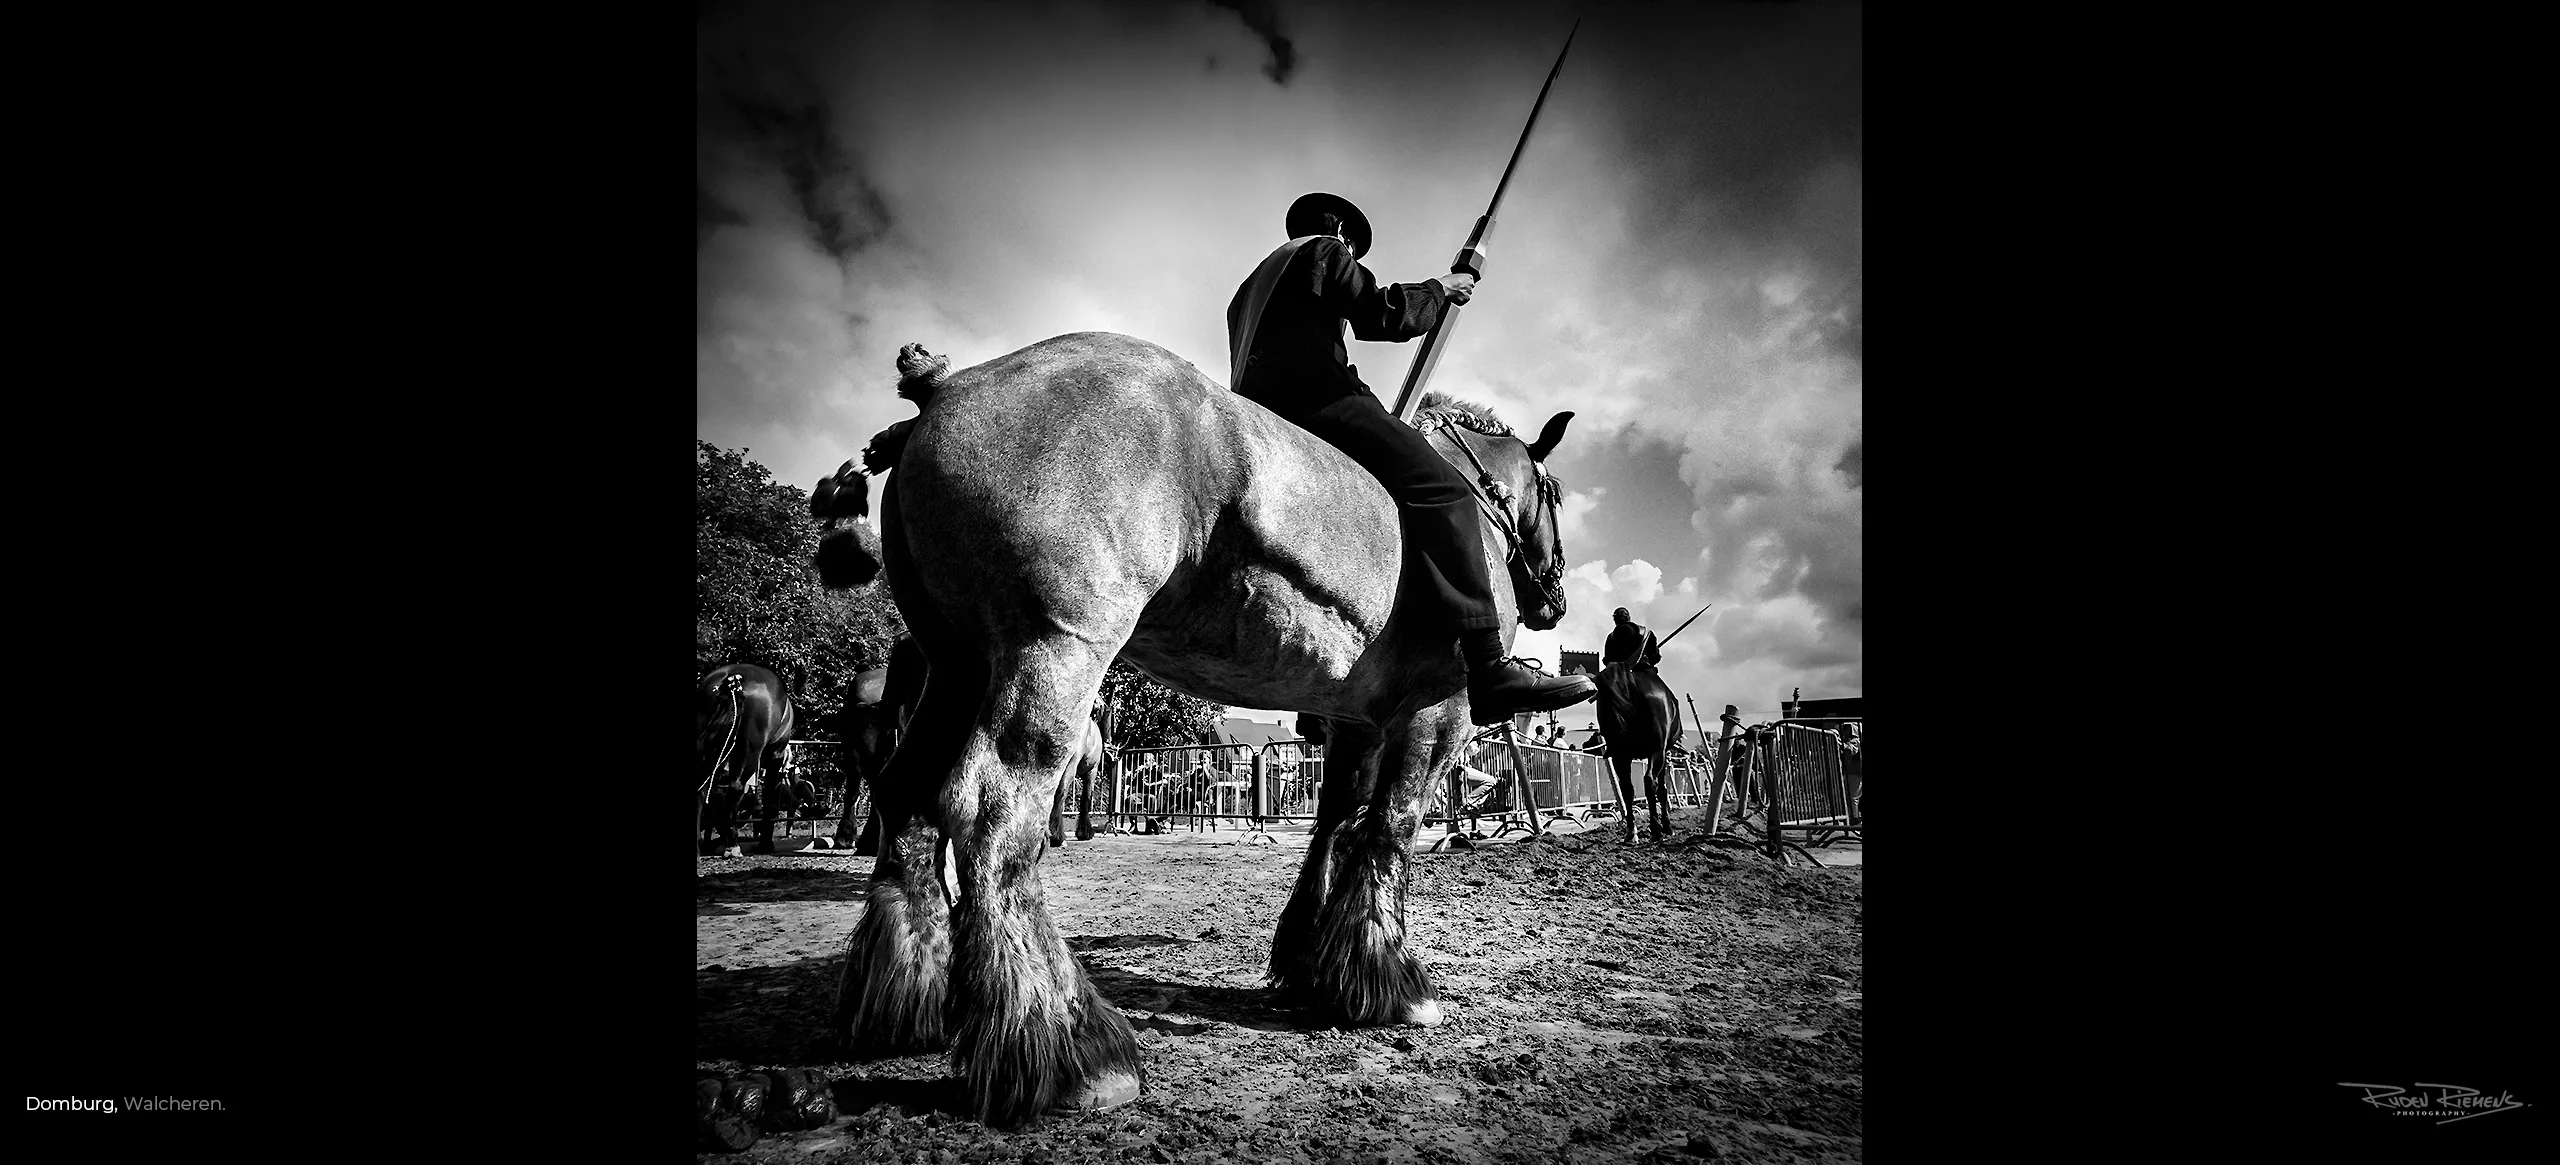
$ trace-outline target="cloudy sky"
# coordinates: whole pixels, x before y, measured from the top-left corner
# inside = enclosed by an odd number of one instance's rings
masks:
[[[1792,688],[1809,698],[1862,695],[1861,16],[1855,4],[1403,4],[1164,1],[1158,3],[705,5],[698,32],[696,421],[700,438],[747,454],[804,490],[914,408],[893,393],[897,347],[914,340],[966,367],[1061,333],[1106,329],[1157,342],[1222,379],[1225,304],[1256,263],[1283,240],[1284,208],[1302,192],[1328,189],[1362,206],[1377,234],[1366,264],[1384,282],[1415,282],[1441,272],[1481,212],[1568,28],[1582,24],[1500,211],[1485,279],[1435,372],[1431,387],[1485,403],[1530,433],[1557,410],[1577,413],[1549,467],[1565,482],[1569,615],[1554,632],[1521,632],[1516,650],[1555,665],[1559,646],[1597,651],[1618,605],[1663,636],[1705,604],[1714,606],[1665,650],[1664,678],[1711,718],[1726,703],[1769,716]],[[1363,379],[1391,399],[1414,346],[1351,342]]]

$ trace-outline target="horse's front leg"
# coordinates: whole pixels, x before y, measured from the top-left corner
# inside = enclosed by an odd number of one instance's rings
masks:
[[[1352,851],[1344,824],[1372,797],[1378,773],[1378,736],[1365,726],[1329,720],[1326,731],[1327,757],[1316,795],[1315,818],[1297,884],[1276,925],[1268,971],[1269,984],[1293,1005],[1318,1005],[1316,987],[1319,977],[1315,964],[1317,922],[1335,884],[1349,864]]]
[[[1349,1025],[1436,1024],[1444,1017],[1436,989],[1423,965],[1408,950],[1404,909],[1412,844],[1434,780],[1446,781],[1468,727],[1463,700],[1451,700],[1388,729],[1377,752],[1376,775],[1369,798],[1340,826],[1338,871],[1315,925],[1314,994]]]
[[[996,676],[962,756],[958,775],[938,806],[953,837],[960,886],[946,1015],[972,1115],[993,1126],[1018,1127],[1052,1108],[1109,1109],[1136,1099],[1143,1087],[1143,1064],[1129,1022],[1099,994],[1049,917],[1038,866],[1047,849],[1043,819],[1080,739],[1083,708],[1088,707],[1109,658],[1093,659],[1084,643],[1027,648]]]

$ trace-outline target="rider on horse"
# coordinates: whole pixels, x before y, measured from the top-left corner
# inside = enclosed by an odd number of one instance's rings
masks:
[[[1237,392],[1326,441],[1371,473],[1394,499],[1424,571],[1415,592],[1434,607],[1464,653],[1473,720],[1493,724],[1522,712],[1553,711],[1595,697],[1595,684],[1583,675],[1551,677],[1503,655],[1502,629],[1483,550],[1477,506],[1469,479],[1433,450],[1425,434],[1392,416],[1348,363],[1342,325],[1363,341],[1403,342],[1426,334],[1439,322],[1446,303],[1466,303],[1476,279],[1460,271],[1420,283],[1381,286],[1357,259],[1371,248],[1371,226],[1361,211],[1340,196],[1312,192],[1293,203],[1284,222],[1290,239],[1239,287],[1227,313]]]
[[[1619,607],[1613,611],[1614,626],[1604,642],[1602,658],[1604,663],[1626,662],[1643,671],[1652,672],[1658,670],[1660,651],[1654,635],[1644,626],[1633,621],[1627,608]]]

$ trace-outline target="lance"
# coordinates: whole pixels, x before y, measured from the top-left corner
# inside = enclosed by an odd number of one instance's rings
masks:
[[[1711,609],[1712,603],[1706,607],[1702,607],[1701,611],[1693,615],[1670,634],[1661,638],[1656,643],[1657,650],[1682,631],[1704,613],[1706,609]]]
[[[1548,94],[1560,70],[1578,24],[1577,20],[1540,92],[1487,209],[1456,256],[1451,271],[1481,278],[1485,261],[1485,251],[1501,199]],[[1435,365],[1458,318],[1459,305],[1447,304],[1438,322],[1420,341],[1420,346],[1408,370],[1393,411],[1398,419],[1409,423],[1417,410],[1423,387]]]

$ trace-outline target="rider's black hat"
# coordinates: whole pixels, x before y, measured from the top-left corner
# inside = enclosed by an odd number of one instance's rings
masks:
[[[1371,227],[1365,215],[1345,198],[1329,193],[1317,192],[1305,195],[1294,202],[1288,210],[1285,227],[1290,238],[1297,238],[1324,233],[1319,216],[1330,213],[1341,219],[1344,235],[1353,249],[1355,259],[1365,255],[1372,243]]]

